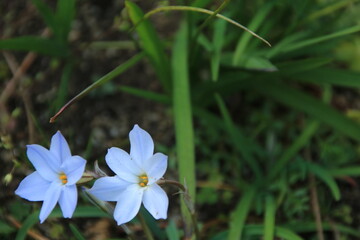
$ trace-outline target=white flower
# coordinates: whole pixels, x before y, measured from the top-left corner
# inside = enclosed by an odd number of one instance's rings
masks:
[[[119,226],[133,219],[138,212],[142,203],[155,219],[166,219],[169,199],[166,194],[156,182],[164,175],[167,167],[167,156],[161,153],[157,153],[153,154],[154,150],[154,144],[151,136],[136,124],[133,129],[129,134],[131,147],[130,151],[130,155],[121,149],[114,147],[110,148],[105,158],[108,165],[116,175],[112,177],[104,177],[97,180],[89,192],[101,200],[108,201],[116,201],[117,203],[114,212],[114,217]]]
[[[68,145],[65,139],[59,131],[52,137],[51,141],[50,150],[36,144],[30,145],[27,146],[27,156],[37,171],[24,178],[15,192],[17,195],[30,201],[44,201],[41,209],[39,218],[41,223],[47,218],[58,201],[65,218],[71,218],[75,209],[77,202],[77,192],[76,183],[81,177],[85,169],[86,161],[79,156],[72,156]]]

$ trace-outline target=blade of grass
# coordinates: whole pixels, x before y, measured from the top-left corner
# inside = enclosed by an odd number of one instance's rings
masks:
[[[336,201],[339,201],[341,196],[339,187],[334,179],[328,171],[317,164],[315,163],[308,162],[304,162],[307,166],[308,170],[311,172],[325,183],[329,188],[333,196]]]
[[[324,182],[329,188],[335,200],[339,201],[341,196],[340,194],[340,190],[336,182],[329,172],[318,165],[314,163],[306,162],[305,162],[309,171],[311,172]]]
[[[218,106],[220,110],[226,130],[229,136],[231,137],[235,147],[238,149],[244,159],[250,167],[254,173],[257,179],[261,179],[262,175],[259,165],[257,163],[256,159],[254,159],[250,151],[248,151],[247,146],[247,142],[246,138],[239,130],[237,131],[234,130],[234,124],[222,98],[217,94],[215,94],[215,98]]]
[[[58,39],[64,42],[67,42],[67,38],[71,28],[71,24],[75,16],[75,10],[76,12],[75,5],[75,0],[58,0],[57,3],[57,9],[55,17],[56,21],[56,31]]]
[[[9,39],[0,40],[0,49],[12,50],[21,51],[30,51],[35,52],[46,55],[57,57],[64,57],[68,56],[69,52],[66,45],[60,43],[54,40],[33,36],[23,36],[20,37]]]
[[[235,210],[232,213],[230,218],[228,240],[236,240],[234,239],[240,240],[242,239],[242,235],[245,225],[245,221],[250,211],[254,198],[256,194],[256,188],[255,186],[251,186],[250,188],[245,191]]]
[[[60,87],[59,85],[57,97],[53,106],[55,110],[59,109],[64,104],[67,97],[68,89],[68,85],[71,75],[73,67],[73,64],[71,60],[69,60],[64,67],[60,82]]]
[[[315,98],[304,93],[279,82],[266,80],[260,79],[262,80],[249,82],[248,85],[250,88],[264,95],[272,98],[282,103],[291,107],[302,111],[320,120],[340,132],[355,140],[360,141],[360,125],[345,116],[321,101],[316,99]]]
[[[295,80],[296,79],[300,81],[309,82],[317,84],[321,84],[325,83],[334,85],[338,86],[349,87],[360,88],[360,73],[347,70],[336,69],[332,68],[328,68],[322,67],[324,68],[315,69],[297,74],[292,76]]]
[[[150,16],[159,12],[166,11],[190,11],[204,13],[209,15],[213,15],[214,13],[215,12],[206,9],[194,7],[184,6],[169,6],[165,7],[160,7],[153,10],[145,14],[143,19],[136,24],[137,25],[141,23],[145,19],[149,18]],[[240,28],[249,33],[253,36],[259,39],[269,46],[271,46],[271,45],[268,41],[261,37],[257,34],[244,26],[231,19],[224,16],[220,14],[216,14],[216,17],[224,20]]]
[[[296,232],[301,233],[308,233],[315,232],[316,230],[316,223],[314,222],[299,222],[297,223],[291,224],[287,224],[286,227]],[[357,238],[359,238],[360,236],[360,232],[356,229],[351,228],[340,224],[330,224],[325,222],[324,221],[323,226],[324,231],[333,231],[334,227],[340,231],[341,232]]]
[[[196,179],[195,174],[195,160],[194,135],[190,95],[188,57],[188,32],[187,25],[183,23],[181,26],[176,38],[173,48],[172,64],[173,82],[173,106],[175,127],[176,147],[179,171],[179,180],[186,185],[193,202],[195,205],[195,183]],[[181,206],[182,214],[185,220],[186,228],[191,228],[191,224],[192,222],[191,217],[183,200]],[[185,232],[185,237],[188,237],[189,232]]]
[[[168,226],[166,227],[166,231],[168,239],[171,240],[180,240],[180,234],[174,221],[175,220],[170,220],[170,222]]]
[[[74,237],[78,240],[86,240],[85,238],[74,224],[70,223],[69,225],[70,229],[73,234]]]
[[[55,33],[56,33],[56,28],[55,15],[51,8],[41,0],[32,0],[32,2],[36,7],[43,19],[47,26]]]
[[[106,217],[110,218],[111,216],[105,213],[96,207],[90,206],[78,206],[75,211],[72,218],[77,217],[83,218],[96,217]],[[25,220],[22,225],[22,226],[18,231],[15,240],[24,240],[26,237],[27,231],[31,228],[37,223],[39,222],[39,215],[40,211],[35,211],[35,212],[29,215]],[[49,218],[57,218],[62,217],[62,213],[60,209],[56,207],[50,215]]]
[[[286,53],[288,52],[297,50],[303,48],[319,43],[330,40],[334,38],[336,38],[340,37],[360,31],[360,26],[353,26],[343,30],[323,36],[310,39],[299,42],[288,46],[289,47],[284,47],[281,51],[282,53]]]
[[[218,79],[220,65],[220,61],[222,46],[223,46],[226,28],[226,22],[224,21],[218,20],[214,23],[213,42],[213,51],[211,55],[211,72],[212,80],[215,81]]]
[[[348,176],[356,177],[360,176],[360,166],[352,166],[350,167],[345,167],[341,168],[333,169],[328,170],[329,174],[330,174],[335,177],[339,177]]]
[[[268,3],[261,7],[254,18],[253,18],[248,27],[249,29],[253,29],[251,30],[256,32],[261,25],[272,8],[273,4],[274,3]],[[234,53],[232,63],[235,66],[239,64],[240,62],[241,56],[243,55],[246,48],[251,38],[251,35],[246,32],[244,33],[243,33],[239,40]]]
[[[147,55],[151,63],[152,63],[165,91],[169,92],[171,88],[171,75],[169,61],[165,53],[164,49],[158,36],[153,26],[146,20],[142,11],[135,3],[129,1],[125,1],[125,5],[128,11],[131,20],[136,27],[137,32],[141,41],[141,46],[144,51]]]
[[[300,150],[308,143],[310,139],[315,133],[319,126],[319,125],[318,121],[313,121],[306,125],[308,126],[302,131],[302,132],[300,136],[292,143],[290,147],[286,148],[286,151],[284,152],[271,170],[269,176],[270,180],[271,179],[275,177],[284,169],[287,164],[298,152]]]
[[[275,236],[281,238],[281,239],[292,240],[302,240],[304,239],[289,229],[281,227],[275,227]],[[256,235],[261,236],[263,233],[264,226],[262,225],[246,225],[244,230],[244,234],[246,234],[246,236]]]
[[[81,99],[81,98],[85,96],[94,89],[104,84],[110,80],[116,77],[137,63],[144,57],[144,53],[139,53],[127,61],[117,67],[113,70],[102,77],[85,89],[73,98],[62,107],[54,116],[50,118],[50,123],[54,123],[56,119],[62,112],[76,101]]]
[[[276,207],[275,202],[273,196],[269,195],[266,197],[265,204],[265,212],[264,231],[264,240],[272,240],[274,239],[275,227],[275,221]]]
[[[166,95],[164,94],[157,93],[150,91],[137,88],[135,88],[127,86],[121,86],[120,85],[119,90],[145,99],[151,100],[156,102],[161,103],[168,105],[172,103],[172,99]]]

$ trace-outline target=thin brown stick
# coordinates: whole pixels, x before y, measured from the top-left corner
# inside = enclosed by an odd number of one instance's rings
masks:
[[[319,205],[318,196],[316,185],[316,180],[313,174],[309,173],[308,177],[310,192],[311,203],[314,217],[315,218],[318,240],[324,240],[323,226],[322,222],[321,213]],[[307,160],[310,161],[311,161],[310,153],[308,149],[306,149],[306,152],[305,152]]]
[[[37,233],[32,230],[30,228],[27,232],[27,234],[31,237],[36,240],[49,240],[49,239],[43,236],[38,233]],[[19,229],[22,227],[21,223],[18,222],[13,216],[7,215],[6,218],[12,225]]]

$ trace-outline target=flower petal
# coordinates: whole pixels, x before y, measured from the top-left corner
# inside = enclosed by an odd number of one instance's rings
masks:
[[[143,194],[143,189],[137,184],[132,184],[122,192],[119,196],[119,198],[114,211],[114,217],[117,222],[118,225],[124,224],[124,223],[128,222],[134,218],[138,212],[140,208]]]
[[[145,207],[155,219],[166,219],[167,217],[167,213],[169,201],[167,196],[165,192],[161,187],[156,184],[151,184],[153,185],[148,186],[144,193],[143,199],[143,203]]]
[[[129,186],[128,182],[123,180],[117,176],[113,176],[115,177],[103,177],[95,181],[95,182],[93,186],[88,192],[96,197],[101,200],[106,201],[119,201],[122,192]]]
[[[62,187],[62,191],[59,200],[59,204],[61,208],[64,218],[71,218],[73,214],[76,207],[77,202],[78,194],[77,190],[76,185],[71,185],[69,186],[64,186]]]
[[[16,190],[15,193],[21,197],[26,199],[30,201],[43,201],[45,197],[46,190],[50,187],[51,182],[48,181],[41,177],[41,175],[36,171],[34,172],[23,179]]]
[[[58,182],[54,181],[56,182],[52,182],[50,186],[46,191],[44,200],[40,213],[39,217],[40,219],[40,223],[43,223],[44,221],[49,215],[54,208],[59,199],[61,191],[62,186]]]
[[[86,163],[86,160],[79,156],[71,156],[67,158],[66,158],[61,166],[61,170],[66,174],[67,178],[68,181],[66,185],[71,185],[76,183],[82,176],[84,172]]]
[[[144,162],[144,168],[149,178],[149,182],[148,185],[150,185],[160,179],[164,174],[167,168],[167,161],[168,157],[165,155],[161,153],[156,153],[148,160]]]
[[[136,183],[138,182],[138,176],[142,174],[143,170],[137,165],[135,161],[131,160],[130,155],[121,149],[119,148],[113,147],[108,150],[108,152],[105,157],[106,161],[108,165],[111,169],[113,171],[121,178],[129,182]]]
[[[45,179],[51,181],[57,179],[57,173],[60,168],[60,163],[58,159],[48,150],[45,148],[37,144],[27,145],[27,155],[29,159],[39,174]]]
[[[65,138],[63,136],[60,131],[56,131],[58,132],[52,136],[50,147],[50,152],[51,152],[59,159],[61,163],[67,158],[71,156],[71,152],[67,142]]]
[[[130,154],[133,160],[135,160],[138,164],[140,166],[152,156],[154,151],[154,144],[152,139],[149,133],[142,129],[136,124],[132,130],[131,130],[129,135],[131,146],[130,150]]]

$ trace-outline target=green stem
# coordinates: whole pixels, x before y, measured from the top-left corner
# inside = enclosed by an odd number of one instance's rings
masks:
[[[196,7],[184,6],[169,6],[165,7],[160,7],[150,11],[146,14],[145,13],[144,18],[137,22],[133,28],[134,29],[143,21],[148,18],[152,15],[163,11],[191,11],[198,12],[211,15],[214,15],[214,11],[212,11],[205,9]],[[248,32],[255,37],[259,39],[271,47],[271,44],[266,40],[255,33],[249,29],[233,20],[224,16],[220,14],[216,14],[215,16],[228,22]]]
[[[147,224],[146,223],[145,219],[141,213],[140,211],[138,214],[139,215],[137,215],[140,221],[144,231],[147,239],[150,240],[154,240],[154,238]]]

